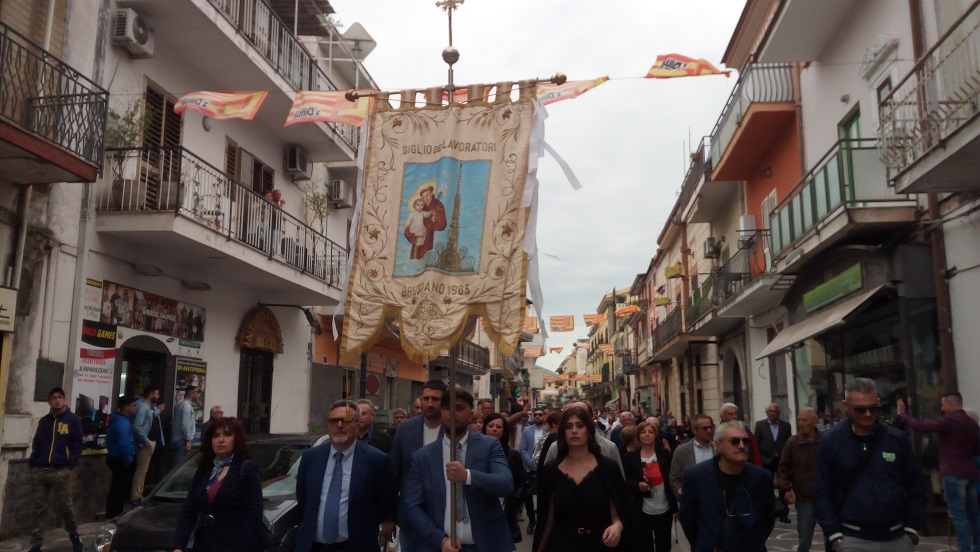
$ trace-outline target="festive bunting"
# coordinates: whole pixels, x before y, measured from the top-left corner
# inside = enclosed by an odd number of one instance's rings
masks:
[[[588,381],[588,375],[584,374],[580,374],[575,376],[575,381]]]
[[[590,327],[602,322],[606,321],[607,315],[605,314],[584,314],[583,317],[586,327]]]
[[[177,100],[173,111],[179,115],[188,109],[199,112],[206,116],[216,119],[240,118],[250,120],[254,117],[265,98],[269,92],[220,92],[198,91],[183,96]]]
[[[601,383],[602,381],[602,376],[599,374],[594,374],[589,376],[589,381],[592,383]]]
[[[563,348],[564,347],[550,347],[549,350],[549,354],[552,353],[560,354],[562,352]]]
[[[542,348],[527,348],[523,350],[523,354],[524,358],[538,358],[542,356]]]
[[[415,362],[438,358],[459,339],[472,315],[480,316],[487,334],[505,357],[516,350],[526,317],[527,261],[524,248],[527,221],[536,196],[524,197],[533,134],[544,128],[530,96],[516,100],[490,104],[480,102],[434,107],[401,106],[397,109],[380,101],[371,112],[358,205],[354,215],[356,240],[351,252],[341,350],[341,358],[350,358],[371,347],[384,333],[388,319],[397,319],[402,349]]]
[[[542,374],[543,381],[548,382],[554,382],[556,379],[556,375],[551,374],[547,373]]]
[[[631,304],[620,308],[615,311],[615,316],[620,317],[627,316],[633,313],[639,312],[640,310],[639,306],[635,304]]]
[[[600,85],[609,80],[609,76],[605,76],[592,80],[568,81],[561,85],[549,83],[538,83],[536,91],[537,99],[544,105],[567,99],[572,99]]]
[[[293,124],[318,121],[339,123],[362,127],[373,106],[373,96],[362,96],[353,101],[347,100],[344,91],[302,91],[298,92],[288,115],[284,126],[289,126]]]
[[[524,322],[523,326],[522,331],[532,333],[539,333],[539,327],[538,318],[534,316],[526,316]]]
[[[568,332],[574,330],[574,316],[570,315],[565,315],[561,316],[553,316],[549,317],[549,321],[550,331],[555,332]]]
[[[731,71],[727,70],[723,71],[716,68],[709,62],[703,59],[695,59],[685,56],[677,54],[670,54],[666,55],[658,56],[656,61],[647,74],[645,78],[669,78],[699,76],[715,74],[723,74],[729,78]]]

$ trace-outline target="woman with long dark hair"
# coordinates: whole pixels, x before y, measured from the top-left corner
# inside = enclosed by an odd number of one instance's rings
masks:
[[[575,407],[564,412],[558,430],[556,459],[546,464],[539,476],[538,512],[539,523],[534,539],[533,552],[601,552],[611,549],[625,550],[630,540],[624,530],[628,509],[625,493],[624,480],[617,464],[603,455],[595,436],[595,424],[584,408]]]
[[[526,479],[523,461],[519,452],[510,447],[510,434],[509,425],[504,417],[498,413],[491,413],[484,420],[482,431],[486,435],[499,439],[504,450],[514,481],[514,494],[502,499],[505,513],[515,543],[520,542],[523,538],[517,518],[518,513],[523,501],[521,494]]]
[[[233,417],[213,419],[202,439],[199,467],[192,479],[186,500],[178,518],[173,545],[175,552],[185,551],[192,530],[195,537],[194,552],[251,551],[261,546],[265,539],[260,536],[266,529],[262,520],[263,512],[261,481],[257,464],[249,459],[244,429],[240,421]]]
[[[667,480],[669,476],[671,465],[671,451],[664,446],[664,441],[659,435],[658,429],[653,423],[643,422],[638,426],[639,448],[626,454],[623,459],[627,489],[631,498],[632,518],[638,524],[638,549],[648,551],[669,552],[671,545],[671,528],[674,514],[677,510],[677,504]]]

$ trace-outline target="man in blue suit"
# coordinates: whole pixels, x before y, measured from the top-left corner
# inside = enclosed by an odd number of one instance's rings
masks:
[[[397,488],[387,455],[373,447],[357,440],[360,415],[360,408],[353,401],[340,400],[331,405],[327,419],[330,442],[315,447],[303,453],[297,475],[296,494],[301,518],[294,545],[294,552],[327,552],[343,550],[351,552],[378,552],[378,529],[387,541],[392,541],[395,526],[394,520]]]
[[[456,390],[456,403],[451,410],[448,393],[442,399],[442,415],[447,431],[439,440],[420,449],[413,455],[412,464],[403,486],[406,523],[412,527],[421,549],[432,552],[509,552],[515,549],[511,532],[499,498],[513,495],[514,487],[513,478],[500,442],[496,439],[467,430],[473,409],[473,396],[464,390]],[[453,425],[456,433],[456,443],[450,443],[449,432]],[[449,538],[453,522],[456,526],[456,543]],[[450,462],[450,446],[455,447],[457,460]],[[452,510],[450,494],[455,488],[456,508]]]
[[[714,434],[714,445],[717,455],[711,462],[705,461],[688,468],[683,472],[681,501],[679,511],[679,520],[693,552],[765,552],[767,540],[774,526],[774,499],[772,489],[772,477],[769,472],[748,462],[751,441],[741,421],[730,421],[719,424]]]
[[[413,454],[424,446],[442,438],[443,432],[441,401],[447,387],[441,380],[430,380],[424,384],[421,395],[417,400],[422,411],[420,416],[414,416],[402,422],[394,438],[390,455],[397,488],[401,489],[402,499],[399,506],[399,529],[398,538],[402,552],[416,552],[421,549],[416,541],[414,528],[405,522],[404,509],[404,480],[411,467]]]

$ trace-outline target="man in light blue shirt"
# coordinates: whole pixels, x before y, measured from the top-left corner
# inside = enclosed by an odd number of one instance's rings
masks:
[[[184,391],[184,397],[176,406],[174,410],[171,441],[176,450],[176,463],[181,464],[191,452],[193,440],[196,432],[196,415],[193,405],[198,399],[200,395],[200,389],[195,386],[188,386]]]
[[[143,395],[136,402],[136,411],[133,423],[133,434],[137,450],[136,461],[130,498],[135,505],[141,503],[143,494],[145,478],[149,468],[150,460],[157,446],[164,446],[162,431],[158,434],[153,431],[154,419],[158,421],[157,427],[159,428],[159,419],[160,411],[156,405],[160,397],[160,389],[152,384],[144,388]]]

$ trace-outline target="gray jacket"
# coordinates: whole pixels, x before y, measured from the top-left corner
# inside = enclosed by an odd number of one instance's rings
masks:
[[[685,469],[696,464],[696,458],[694,446],[695,440],[691,440],[677,447],[673,455],[669,477],[669,481],[671,489],[679,502],[681,494],[680,491],[682,485],[683,473]],[[713,442],[708,444],[713,449]]]

